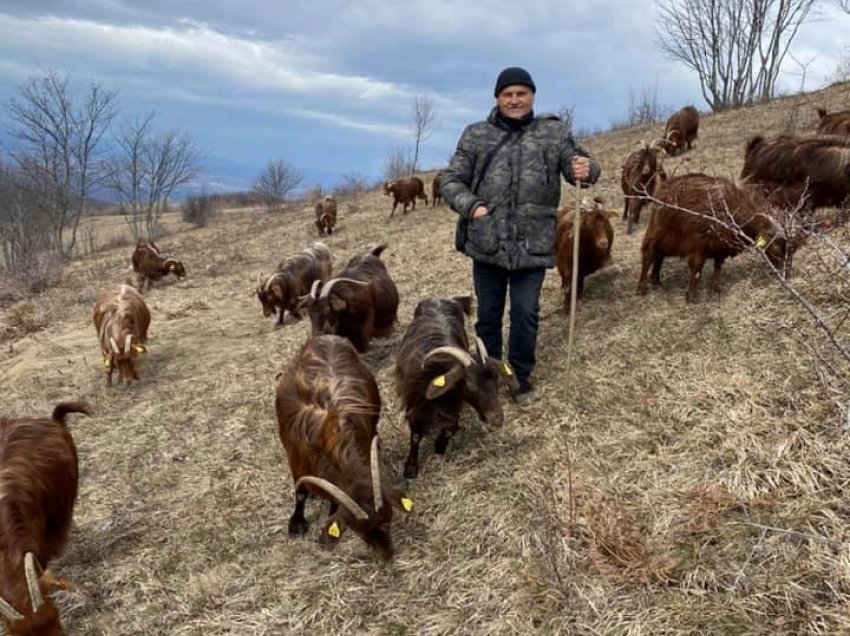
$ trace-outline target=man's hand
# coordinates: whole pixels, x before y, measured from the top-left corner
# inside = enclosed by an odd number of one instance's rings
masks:
[[[590,175],[590,160],[586,157],[577,156],[572,158],[572,169],[574,180],[586,182]]]
[[[472,214],[472,218],[478,218],[489,214],[489,210],[484,205],[478,205],[474,210]]]

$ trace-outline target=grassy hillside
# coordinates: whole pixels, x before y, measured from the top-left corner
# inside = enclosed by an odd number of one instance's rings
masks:
[[[617,220],[613,265],[590,278],[579,310],[573,387],[565,386],[566,329],[557,274],[549,272],[544,288],[536,383],[543,399],[525,411],[507,403],[505,427],[486,431],[468,411],[444,461],[423,444],[420,477],[408,485],[416,510],[395,525],[396,559],[381,565],[353,534],[330,553],[315,542],[326,506],[308,503],[309,535],[292,540],[286,530],[293,503],[292,481],[277,434],[273,408],[274,377],[294,356],[310,330],[306,320],[278,328],[263,316],[252,289],[258,274],[315,239],[311,210],[276,218],[250,211],[221,216],[208,228],[171,234],[160,246],[184,259],[190,276],[182,282],[158,284],[146,297],[153,316],[149,352],[140,365],[141,383],[107,388],[89,312],[100,289],[122,278],[129,265],[129,247],[87,257],[74,264],[60,286],[5,314],[9,332],[21,320],[46,327],[5,343],[0,353],[3,414],[48,414],[59,399],[85,398],[96,414],[70,423],[80,452],[81,490],[67,553],[53,568],[74,583],[74,590],[57,596],[68,633],[94,636],[337,633],[378,634],[833,634],[850,632],[850,508],[844,487],[850,477],[846,373],[801,310],[751,253],[726,265],[720,296],[685,305],[685,264],[673,260],[665,265],[663,288],[637,297],[640,233],[628,238]],[[389,220],[389,200],[371,192],[354,208],[343,203],[339,231],[328,240],[337,263],[378,242],[390,243],[384,259],[402,294],[397,332],[364,355],[380,384],[384,405],[380,427],[387,472],[400,476],[409,437],[393,387],[394,353],[419,298],[472,292],[470,261],[453,251],[454,216],[447,208],[423,209]],[[838,86],[822,92],[704,118],[695,151],[667,163],[668,172],[695,169],[726,176],[738,174],[747,135],[812,127],[815,103],[846,107],[850,87]],[[843,269],[825,273],[829,247],[804,245],[795,262],[795,283],[829,316],[841,312],[848,285]],[[620,210],[619,165],[638,140],[660,135],[662,125],[602,135],[585,142],[605,171],[596,191]],[[842,228],[831,237],[847,251],[850,240]]]

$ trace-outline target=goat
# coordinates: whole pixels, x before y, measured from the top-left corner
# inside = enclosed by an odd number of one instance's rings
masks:
[[[329,235],[333,234],[337,219],[337,202],[332,196],[325,196],[323,200],[318,201],[315,206],[315,214],[316,218],[315,223],[320,236]]]
[[[592,202],[586,198],[582,201],[581,210],[579,240],[579,266],[577,292],[577,297],[581,297],[584,287],[584,278],[600,269],[609,263],[614,234],[609,218],[609,213],[604,210],[604,201],[597,196]],[[572,278],[574,235],[574,211],[567,206],[560,210],[557,226],[556,253],[556,265],[561,276],[565,311],[569,309]]]
[[[432,207],[436,207],[438,205],[442,202],[441,187],[440,183],[441,177],[441,172],[437,171],[433,178],[431,185],[432,193]]]
[[[103,356],[103,364],[107,371],[107,385],[112,386],[112,372],[117,368],[121,379],[126,383],[139,379],[134,363],[135,355],[147,353],[145,345],[150,321],[150,312],[138,290],[125,283],[107,289],[100,295],[92,311],[92,316]]]
[[[428,199],[424,189],[424,182],[419,178],[414,176],[409,178],[385,183],[385,193],[393,195],[394,200],[390,218],[394,215],[395,210],[399,203],[403,204],[403,213],[407,214],[407,206],[412,203],[412,210],[415,210],[417,198],[423,199],[426,205],[428,205]]]
[[[341,271],[325,283],[315,282],[307,295],[301,299],[301,307],[307,307],[311,320],[313,335],[334,334],[348,338],[360,352],[366,351],[372,338],[385,337],[391,334],[397,319],[399,297],[397,288],[380,257],[387,244],[381,244],[366,252],[353,256]]]
[[[132,256],[132,263],[133,269],[138,275],[140,279],[139,291],[143,291],[146,283],[149,290],[153,281],[159,280],[168,274],[173,273],[179,280],[186,276],[186,271],[182,262],[172,258],[163,258],[160,254],[160,250],[153,241],[147,241],[140,238]]]
[[[264,280],[258,275],[256,291],[257,298],[260,300],[265,318],[278,312],[277,324],[282,326],[285,310],[296,319],[300,319],[301,315],[299,306],[300,298],[309,291],[315,281],[326,282],[332,270],[332,254],[327,245],[319,241],[302,251],[287,258],[278,265],[277,271]]]
[[[411,501],[398,490],[384,487],[379,463],[377,427],[381,405],[378,384],[349,341],[335,335],[321,335],[308,340],[296,358],[281,375],[276,388],[275,405],[280,438],[285,450],[295,486],[295,508],[288,525],[290,535],[306,534],[308,526],[304,513],[305,502],[310,494],[330,500],[329,516],[322,535],[324,541],[334,545],[348,526],[385,560],[393,557],[393,546],[390,532],[394,505],[410,511]]]
[[[817,134],[826,134],[850,136],[850,110],[840,111],[841,112],[828,113],[826,109],[821,108],[817,108],[819,119],[817,130]]]
[[[695,107],[690,105],[682,108],[670,116],[665,127],[664,139],[662,143],[665,150],[670,156],[675,156],[686,148],[690,151],[693,141],[698,137],[699,121],[699,112]]]
[[[658,140],[651,145],[641,142],[642,147],[629,154],[623,162],[621,177],[621,187],[625,196],[623,214],[623,220],[628,222],[627,233],[632,234],[635,226],[639,223],[641,210],[647,200],[646,196],[653,196],[660,183],[668,177],[661,162],[666,153]]]
[[[70,589],[69,583],[56,577],[52,570],[41,570],[62,553],[69,535],[78,488],[78,460],[76,448],[65,421],[69,413],[91,414],[88,406],[81,402],[61,402],[54,408],[51,419],[24,418],[20,419],[0,418],[0,618],[10,636],[60,636],[64,634],[57,609],[49,594],[55,589]]]
[[[461,407],[464,401],[473,406],[481,420],[493,426],[501,426],[505,420],[498,394],[500,384],[507,384],[510,390],[516,391],[519,386],[510,364],[489,357],[482,341],[476,337],[474,354],[468,352],[469,345],[465,329],[464,315],[471,315],[472,298],[466,297],[430,298],[421,301],[416,307],[413,320],[405,332],[398,354],[395,373],[397,393],[401,399],[411,433],[409,454],[404,470],[404,478],[415,478],[419,472],[418,453],[420,441],[427,431],[434,428],[439,431],[435,444],[435,452],[441,456],[445,453],[451,437],[457,432]]]
[[[709,284],[710,291],[717,291],[721,268],[725,259],[737,255],[750,244],[764,250],[773,265],[782,270],[790,270],[792,256],[798,245],[797,240],[788,240],[771,215],[769,204],[754,187],[744,184],[740,186],[724,178],[695,173],[670,178],[660,190],[657,197],[661,203],[655,204],[642,243],[642,265],[637,292],[644,294],[647,290],[647,274],[652,266],[651,281],[660,286],[660,270],[664,257],[679,256],[686,258],[689,270],[689,281],[686,293],[686,302],[697,301],[697,286],[704,263],[709,259],[714,259],[714,271]]]

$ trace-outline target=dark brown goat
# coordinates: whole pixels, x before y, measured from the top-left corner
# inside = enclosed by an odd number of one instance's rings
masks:
[[[171,272],[179,279],[186,276],[186,271],[182,262],[172,258],[164,258],[160,255],[160,251],[153,241],[147,241],[140,238],[132,256],[132,263],[133,269],[138,275],[140,279],[139,291],[143,291],[146,283],[149,290],[153,281],[159,280]]]
[[[693,141],[698,138],[699,120],[699,112],[695,107],[690,105],[684,107],[670,116],[665,126],[664,141],[663,145],[665,150],[670,156],[675,156],[686,149],[691,149]]]
[[[441,172],[437,171],[433,178],[431,185],[432,193],[432,207],[436,207],[438,205],[442,202],[441,189],[440,180],[441,182]]]
[[[139,379],[135,366],[135,357],[146,352],[145,344],[150,321],[150,312],[139,292],[133,287],[125,283],[107,289],[99,297],[93,309],[92,316],[103,356],[103,363],[107,371],[107,384],[112,385],[112,373],[117,367],[121,379],[126,383]]]
[[[790,269],[792,256],[798,242],[787,240],[770,213],[770,206],[757,190],[750,185],[739,186],[724,178],[695,173],[670,178],[659,191],[657,197],[663,204],[655,204],[642,242],[642,265],[638,289],[641,294],[646,293],[649,269],[653,284],[660,285],[660,270],[664,257],[677,256],[686,258],[689,270],[689,281],[686,294],[687,302],[696,302],[698,283],[704,263],[709,259],[714,259],[714,271],[708,287],[712,291],[717,291],[721,267],[726,258],[735,256],[752,244],[764,251],[776,268]]]
[[[850,136],[850,110],[828,113],[826,109],[821,108],[817,108],[817,112],[819,117],[819,122],[816,133],[823,134]]]
[[[412,203],[412,209],[415,210],[417,197],[425,201],[425,205],[428,205],[428,199],[424,187],[424,182],[418,177],[413,176],[408,178],[385,183],[385,192],[387,195],[392,194],[394,199],[393,206],[391,213],[392,217],[399,203],[403,204],[403,213],[407,214],[407,206]]]
[[[661,161],[667,152],[657,146],[655,141],[652,146],[642,142],[643,147],[634,151],[627,156],[622,165],[621,187],[625,197],[623,215],[622,219],[628,221],[627,233],[632,234],[635,226],[639,223],[641,210],[647,201],[646,196],[654,196],[659,185],[667,176]]]
[[[332,196],[325,196],[324,199],[316,203],[315,210],[315,214],[316,218],[315,223],[320,236],[329,235],[333,234],[337,219],[337,202]]]
[[[279,264],[276,272],[263,281],[261,275],[258,279],[256,294],[261,303],[265,318],[279,312],[276,324],[283,324],[284,312],[288,311],[296,320],[301,318],[299,306],[301,297],[308,293],[315,281],[325,282],[329,277],[333,267],[331,251],[325,243],[317,242],[301,252],[287,258]]]
[[[464,315],[471,315],[471,297],[429,298],[422,301],[416,307],[413,320],[405,332],[398,354],[395,373],[397,392],[401,399],[411,433],[409,454],[404,471],[404,478],[415,478],[418,473],[418,454],[420,441],[429,429],[439,430],[434,452],[441,455],[445,453],[450,439],[457,431],[461,407],[464,401],[472,405],[481,420],[495,426],[501,426],[505,420],[498,394],[499,386],[504,383],[513,391],[519,389],[515,375],[509,364],[489,357],[481,340],[476,338],[475,354],[471,355],[465,329]]]
[[[597,196],[594,200],[585,199],[582,203],[579,239],[579,266],[577,292],[577,297],[581,296],[584,286],[584,278],[600,269],[609,263],[614,234],[609,218],[610,213],[604,210],[604,201]],[[564,297],[564,309],[568,311],[570,304],[570,293],[572,280],[575,212],[567,206],[560,210],[557,227],[556,264],[561,277]]]
[[[393,558],[393,546],[390,531],[394,505],[409,511],[412,502],[397,490],[384,487],[379,464],[377,431],[381,402],[376,380],[348,340],[337,336],[323,335],[309,339],[297,357],[280,376],[276,391],[275,406],[281,440],[287,455],[295,487],[295,509],[289,521],[289,534],[294,535],[307,533],[308,525],[304,515],[305,502],[310,494],[330,500],[330,512],[322,533],[323,540],[335,545],[345,528],[350,527],[383,558]]]
[[[381,244],[366,252],[352,257],[344,268],[326,283],[314,283],[308,295],[302,298],[302,305],[307,307],[311,319],[313,335],[334,334],[348,338],[360,352],[366,351],[372,338],[386,337],[392,333],[397,317],[399,297],[397,288],[380,257],[387,245]]]
[[[767,141],[761,136],[752,137],[747,144],[741,178],[760,186],[763,192],[774,205],[790,209],[815,209],[823,207],[842,206],[850,195],[850,137],[824,136],[799,136],[783,135],[772,141]]]
[[[69,413],[90,413],[88,406],[80,402],[61,402],[55,407],[51,419],[14,419],[0,418],[0,618],[10,636],[60,636],[64,634],[57,609],[49,594],[56,589],[69,589],[69,584],[44,567],[61,554],[69,535],[78,487],[78,459],[75,445],[64,420]]]

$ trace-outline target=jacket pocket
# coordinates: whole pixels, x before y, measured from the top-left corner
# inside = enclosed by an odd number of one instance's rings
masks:
[[[526,245],[527,252],[531,255],[537,255],[542,256],[554,254],[555,250],[556,228],[556,212],[553,208],[551,211],[539,212],[527,219]]]
[[[468,229],[468,241],[476,251],[482,254],[489,255],[495,254],[498,250],[499,245],[498,226],[495,216],[491,213],[481,217],[471,219]]]

